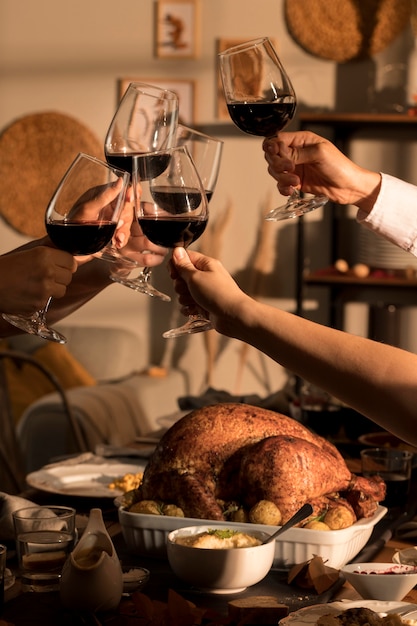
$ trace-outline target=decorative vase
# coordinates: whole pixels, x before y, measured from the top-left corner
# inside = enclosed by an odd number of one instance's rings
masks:
[[[83,611],[107,611],[117,608],[122,596],[123,586],[123,579],[121,565],[115,549],[104,523],[100,509],[95,508],[90,511],[89,519],[83,535],[65,563],[63,568],[60,586],[60,594],[62,603],[67,607]]]

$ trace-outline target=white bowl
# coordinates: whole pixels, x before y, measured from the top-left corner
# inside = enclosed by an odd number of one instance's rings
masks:
[[[212,593],[235,593],[240,592],[262,580],[268,573],[273,564],[275,549],[274,542],[251,547],[231,548],[200,548],[176,543],[176,539],[180,536],[188,536],[216,529],[225,530],[225,526],[214,523],[207,526],[195,526],[178,529],[169,533],[167,539],[167,554],[170,565],[175,574],[184,581],[196,587]],[[268,533],[255,531],[249,533],[262,541],[268,537]],[[246,533],[247,529],[234,527],[233,530],[241,530]]]
[[[275,541],[275,550],[274,567],[287,569],[294,565],[312,559],[314,555],[321,556],[328,566],[338,569],[355,557],[366,544],[376,523],[381,520],[388,510],[380,505],[372,517],[360,520],[348,528],[339,530],[325,531],[311,530],[300,528],[293,528],[289,530]],[[189,526],[206,525],[211,524],[210,520],[153,515],[130,512],[121,505],[118,509],[118,515],[124,539],[128,548],[132,553],[140,555],[166,558],[167,550],[166,545],[168,533],[176,529]],[[233,528],[237,527],[244,528],[246,532],[260,531],[271,534],[277,530],[276,526],[253,524],[240,524],[228,522],[214,522],[218,525]]]
[[[401,601],[407,594],[417,583],[417,567],[406,565],[401,565],[390,563],[358,563],[346,565],[341,571],[346,579],[364,599],[374,600]]]

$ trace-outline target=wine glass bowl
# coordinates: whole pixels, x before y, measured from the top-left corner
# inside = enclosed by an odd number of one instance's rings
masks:
[[[182,124],[178,124],[176,132],[175,145],[179,146],[183,145],[186,146],[194,163],[204,188],[208,202],[210,202],[216,186],[219,173],[223,146],[223,141],[199,131],[188,127]]]
[[[284,128],[294,118],[297,103],[295,91],[280,59],[269,37],[263,37],[231,47],[219,54],[219,64],[224,94],[229,114],[235,125],[247,134],[271,138]],[[266,220],[273,221],[297,217],[323,205],[329,200],[326,196],[315,196],[308,198],[302,198],[298,190],[294,189],[286,204],[271,211],[266,215]]]
[[[108,244],[116,229],[124,203],[126,192],[130,177],[128,173],[110,166],[94,157],[79,152],[59,184],[47,207],[45,215],[45,227],[50,239],[55,246],[76,256],[91,256]],[[46,314],[52,298],[49,298],[46,306],[29,317],[18,315],[3,314],[3,318],[13,325],[30,334],[34,334],[55,342],[66,343],[66,338],[46,323]]]
[[[104,148],[106,159],[110,164],[132,173],[132,156],[145,153],[156,152],[173,146],[178,119],[178,96],[173,92],[159,87],[138,82],[131,82],[128,87],[120,102],[106,134]],[[163,167],[158,156],[154,156],[155,174],[158,169],[158,164]],[[152,169],[150,161],[148,169],[149,173]]]
[[[144,235],[155,244],[170,248],[181,246],[188,247],[204,233],[208,219],[208,201],[200,178],[186,146],[179,146],[160,153],[165,156],[167,165],[165,171],[154,176],[153,164],[156,153],[134,157],[134,165],[132,173],[132,180],[138,221]],[[211,328],[211,323],[200,316],[191,316],[184,326],[163,333],[165,339],[202,331]]]

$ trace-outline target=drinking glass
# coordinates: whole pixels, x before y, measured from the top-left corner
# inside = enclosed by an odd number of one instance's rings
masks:
[[[93,255],[101,249],[111,240],[116,228],[124,203],[125,196],[130,177],[128,173],[84,153],[79,153],[63,177],[49,203],[45,215],[45,224],[48,235],[55,246],[76,256]],[[5,320],[24,331],[58,343],[66,343],[66,338],[60,333],[47,325],[46,314],[52,300],[50,296],[44,308],[29,317],[20,315],[2,314]]]
[[[203,234],[208,221],[208,201],[200,178],[186,146],[178,146],[171,150],[135,157],[132,178],[138,221],[143,233],[155,244],[170,248],[178,246],[187,247]],[[188,321],[181,327],[167,331],[162,335],[166,338],[172,338],[187,334],[205,331],[212,328],[210,321],[201,316],[189,316]],[[158,160],[165,161],[165,169],[158,172],[154,165]]]
[[[296,110],[296,95],[290,80],[269,37],[263,37],[229,48],[219,54],[220,71],[226,103],[230,117],[237,127],[247,134],[272,138],[292,120]],[[300,216],[327,203],[328,198],[323,195],[302,198],[298,189],[294,189],[285,205],[272,210],[265,216],[268,221],[276,221]]]
[[[139,82],[131,82],[128,87],[117,109],[107,132],[104,148],[107,162],[132,174],[132,160],[134,156],[158,151],[172,147],[175,142],[175,134],[178,122],[178,97],[174,92],[155,86]],[[159,291],[150,283],[151,271],[149,267],[142,268],[141,264],[136,260],[134,251],[119,249],[113,244],[101,250],[98,256],[104,260],[117,263],[117,268],[109,274],[112,280],[140,292],[169,302],[171,297]],[[153,165],[149,162],[148,175],[156,174],[159,166],[155,160]],[[129,278],[129,270],[140,267],[139,277]]]
[[[406,510],[410,491],[413,453],[406,450],[391,448],[370,448],[361,450],[361,466],[363,476],[369,477],[377,475],[383,479],[386,485],[386,498],[380,503],[388,508],[390,513]]]
[[[76,538],[76,512],[74,508],[65,506],[32,506],[16,510],[12,513],[16,543],[16,547],[20,577],[24,591],[30,591],[45,592],[58,590],[63,566],[74,546]]]

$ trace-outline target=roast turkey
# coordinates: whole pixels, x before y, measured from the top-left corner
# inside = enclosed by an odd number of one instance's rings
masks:
[[[147,464],[138,495],[140,499],[158,500],[180,506],[187,517],[217,520],[225,520],[221,501],[235,501],[248,509],[261,499],[273,501],[279,508],[284,522],[307,501],[313,505],[315,515],[337,502],[345,502],[358,518],[372,515],[385,495],[385,485],[380,479],[357,479],[349,470],[342,456],[334,445],[292,418],[266,409],[239,403],[223,403],[197,409],[176,422],[165,434]]]

